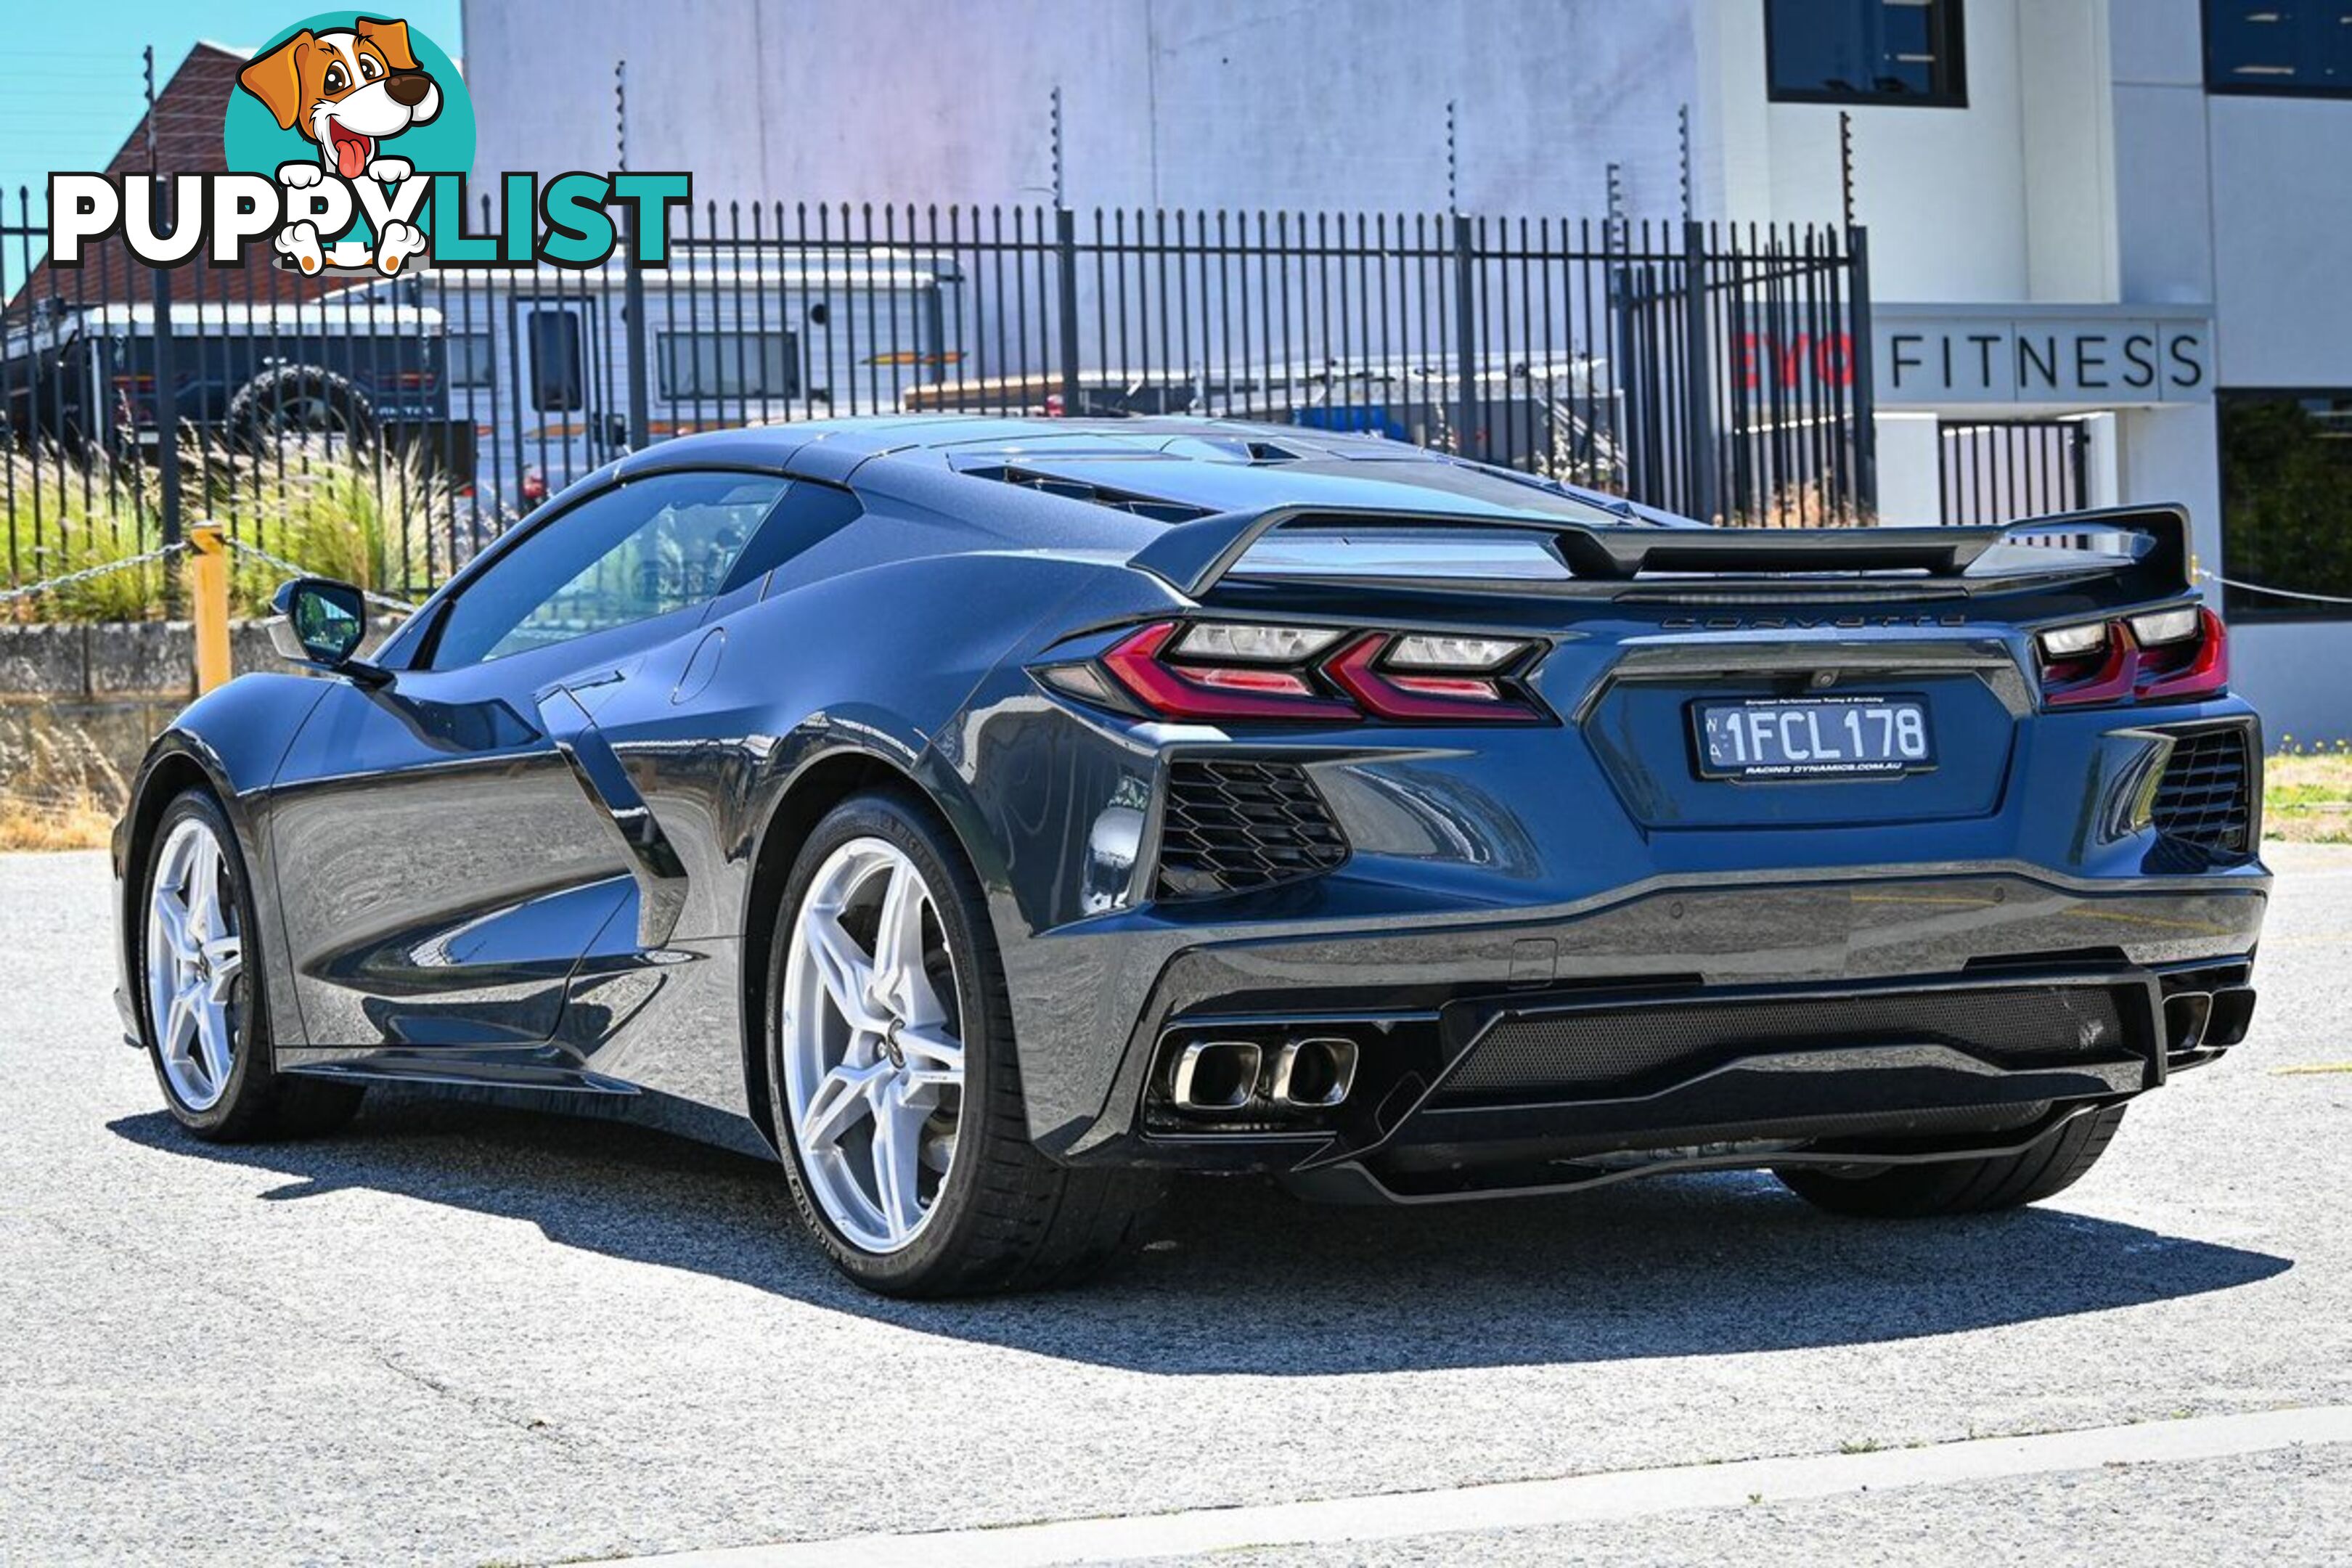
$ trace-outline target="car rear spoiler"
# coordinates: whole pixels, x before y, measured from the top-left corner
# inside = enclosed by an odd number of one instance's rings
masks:
[[[2189,590],[2189,517],[2177,504],[2063,512],[2002,525],[1770,529],[1591,524],[1536,518],[1393,511],[1338,513],[1327,508],[1286,507],[1258,512],[1226,512],[1172,525],[1129,560],[1192,598],[1201,598],[1238,568],[1254,547],[1276,531],[1355,532],[1392,530],[1469,530],[1487,534],[1523,531],[1543,535],[1571,579],[1558,587],[1627,585],[1645,577],[1799,578],[1825,574],[1864,574],[1901,580],[1943,580],[1982,589],[2011,586],[2020,581],[2114,574],[2133,601],[2177,595]]]

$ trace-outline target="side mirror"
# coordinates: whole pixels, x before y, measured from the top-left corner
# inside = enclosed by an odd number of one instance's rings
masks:
[[[299,578],[283,584],[273,598],[274,618],[269,627],[273,644],[282,658],[346,674],[372,685],[389,678],[386,673],[354,658],[366,634],[365,602],[360,588],[324,578]]]

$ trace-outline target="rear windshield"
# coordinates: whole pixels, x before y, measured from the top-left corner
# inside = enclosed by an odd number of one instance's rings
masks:
[[[1438,579],[1468,581],[1559,582],[1572,576],[1544,534],[1522,530],[1454,527],[1422,530],[1375,527],[1362,530],[1324,529],[1278,530],[1252,545],[1233,570],[1237,575]]]

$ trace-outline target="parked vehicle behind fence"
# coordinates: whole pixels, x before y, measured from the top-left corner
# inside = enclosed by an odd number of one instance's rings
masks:
[[[430,449],[454,457],[471,449],[448,438],[443,319],[437,310],[347,293],[317,300],[261,304],[184,300],[170,306],[172,374],[165,396],[157,396],[157,309],[152,304],[115,303],[40,313],[0,340],[0,389],[5,389],[6,430],[18,441],[53,441],[72,449],[124,457],[153,446],[165,412],[184,427],[252,449],[286,437],[334,437],[361,441],[427,437]]]
[[[563,276],[451,270],[370,286],[367,295],[437,323],[445,335],[449,412],[476,437],[475,490],[485,503],[519,511],[629,449],[633,362],[642,344],[647,442],[705,429],[826,416],[839,408],[895,407],[904,386],[938,381],[965,358],[948,345],[948,321],[964,308],[953,262],[899,251],[871,250],[835,257],[703,257],[695,268],[640,274],[646,331],[628,330],[628,269],[618,264]]]

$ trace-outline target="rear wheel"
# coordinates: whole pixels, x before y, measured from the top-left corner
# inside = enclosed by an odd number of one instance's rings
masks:
[[[250,939],[257,925],[244,862],[232,827],[215,799],[193,788],[173,800],[157,826],[143,877],[138,968],[146,1046],[168,1109],[178,1123],[200,1138],[225,1142],[308,1136],[333,1130],[350,1119],[362,1099],[359,1087],[283,1076],[272,1065],[260,943]]]
[[[1029,1142],[1004,983],[978,887],[958,847],[920,805],[890,793],[856,795],[825,816],[802,848],[789,879],[769,965],[769,1074],[772,1111],[796,1208],[837,1267],[864,1287],[892,1295],[933,1296],[1050,1287],[1087,1278],[1124,1254],[1157,1189],[1152,1181],[1122,1172],[1069,1170],[1045,1158]]]
[[[1885,1167],[1790,1167],[1775,1169],[1774,1174],[1795,1194],[1821,1208],[1842,1215],[1887,1218],[1919,1218],[1987,1212],[2029,1205],[2063,1191],[2088,1172],[2105,1151],[2123,1120],[2125,1107],[2116,1105],[2076,1117],[2026,1150],[2009,1155]]]

